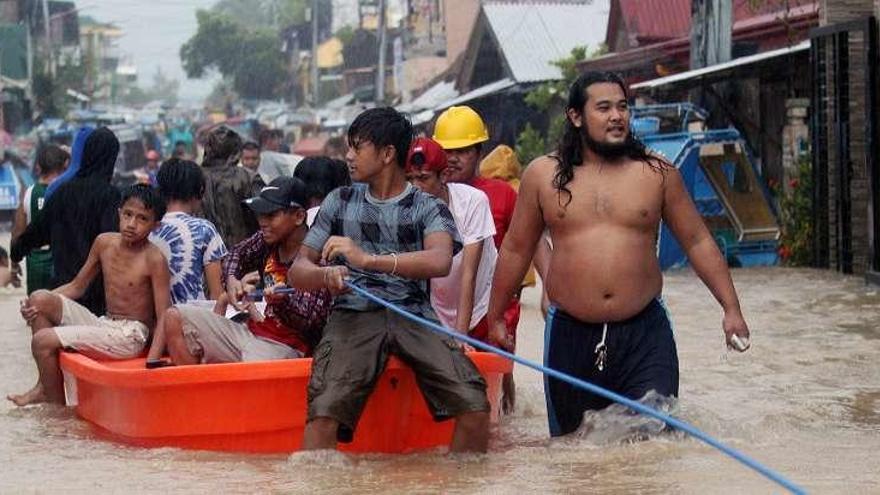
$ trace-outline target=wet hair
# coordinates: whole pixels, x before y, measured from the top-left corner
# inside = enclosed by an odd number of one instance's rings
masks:
[[[208,133],[204,147],[205,160],[220,160],[224,161],[228,164],[232,164],[238,159],[242,146],[242,139],[235,131],[225,126],[219,126]]]
[[[351,180],[346,162],[324,156],[304,158],[296,167],[293,176],[305,182],[308,197],[321,202],[330,192],[339,187],[351,185]]]
[[[120,209],[125,203],[131,199],[135,199],[141,202],[146,209],[154,212],[154,221],[160,221],[164,215],[166,210],[166,204],[156,189],[148,185],[142,184],[136,184],[126,188],[122,191],[122,195],[120,203]]]
[[[567,186],[574,178],[574,167],[581,165],[584,159],[583,148],[585,144],[600,152],[604,152],[643,161],[657,170],[663,170],[659,159],[648,152],[644,144],[634,136],[630,130],[625,141],[621,146],[612,149],[602,149],[601,143],[595,143],[583,129],[574,126],[567,115],[568,109],[582,114],[588,98],[588,88],[594,84],[603,83],[610,83],[617,84],[623,91],[625,98],[629,99],[629,93],[626,84],[621,76],[613,72],[597,71],[590,71],[582,73],[575,82],[571,85],[566,110],[566,115],[563,133],[555,154],[551,155],[559,163],[552,183],[560,197],[560,203],[564,208],[572,201],[572,195]],[[564,193],[568,197],[563,205],[561,197]]]
[[[405,165],[407,156],[414,134],[412,125],[406,117],[391,107],[382,107],[367,110],[361,113],[354,121],[348,129],[347,138],[349,146],[355,148],[364,141],[368,141],[378,148],[390,145],[395,148],[396,162],[402,169]]]
[[[261,149],[260,145],[255,142],[251,141],[248,141],[244,143],[242,147],[242,151],[247,150],[251,151],[255,150],[259,152]]]
[[[205,179],[202,169],[194,162],[177,158],[171,158],[163,163],[157,173],[156,178],[160,194],[165,201],[177,200],[184,201],[203,197],[205,190]]]
[[[66,151],[58,146],[53,144],[44,144],[38,150],[36,156],[36,164],[39,168],[39,174],[43,175],[62,171],[66,162],[70,159],[70,154]]]

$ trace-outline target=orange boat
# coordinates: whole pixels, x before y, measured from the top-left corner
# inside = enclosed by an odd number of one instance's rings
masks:
[[[306,416],[306,390],[312,359],[303,359],[174,367],[146,370],[143,359],[116,361],[96,361],[80,354],[64,352],[61,357],[68,403],[75,406],[78,415],[95,426],[100,436],[131,445],[150,447],[168,446],[189,449],[265,453],[293,452],[300,448]],[[352,443],[338,445],[342,451],[359,452],[403,453],[450,445],[454,421],[434,422],[417,386],[413,372],[393,356],[367,404]],[[501,393],[502,375],[512,370],[512,363],[494,354],[474,352],[469,354],[487,382],[493,422],[497,422]]]

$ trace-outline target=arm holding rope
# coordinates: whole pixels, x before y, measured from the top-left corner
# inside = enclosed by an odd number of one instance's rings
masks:
[[[324,246],[321,257],[331,263],[339,257],[344,257],[348,266],[358,269],[391,274],[410,279],[428,279],[446,276],[451,268],[452,258],[452,237],[446,232],[437,231],[429,234],[424,238],[424,250],[404,253],[370,254],[365,252],[349,238],[340,236],[331,236]]]

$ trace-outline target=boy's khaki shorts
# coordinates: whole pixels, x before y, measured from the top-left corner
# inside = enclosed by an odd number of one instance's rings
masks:
[[[331,315],[325,327],[322,340],[315,349],[308,391],[308,421],[323,416],[338,421],[340,425],[337,435],[339,442],[350,442],[366,402],[385,366],[390,355],[394,354],[411,367],[430,411],[437,422],[472,412],[488,412],[490,408],[486,394],[486,383],[476,367],[453,339],[440,336],[388,310],[377,310],[364,312],[336,309]]]
[[[92,313],[88,309],[67,297],[59,295],[62,301],[62,317],[60,325],[54,328],[55,332],[64,348],[74,350],[90,357],[120,359],[126,359],[135,357],[142,353],[149,336],[149,328],[139,320],[115,319],[104,316],[98,317]]]

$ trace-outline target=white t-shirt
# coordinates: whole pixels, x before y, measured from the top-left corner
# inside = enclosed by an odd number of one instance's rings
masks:
[[[483,250],[476,277],[473,309],[470,324],[470,329],[474,328],[487,313],[493,276],[498,255],[493,239],[496,232],[488,197],[483,191],[467,185],[458,183],[447,184],[449,192],[449,208],[454,218],[462,242],[465,246],[482,241]],[[430,284],[431,290],[431,303],[440,321],[444,326],[453,328],[455,324],[462,281],[462,267],[463,251],[453,257],[450,273],[446,277],[432,279]]]

